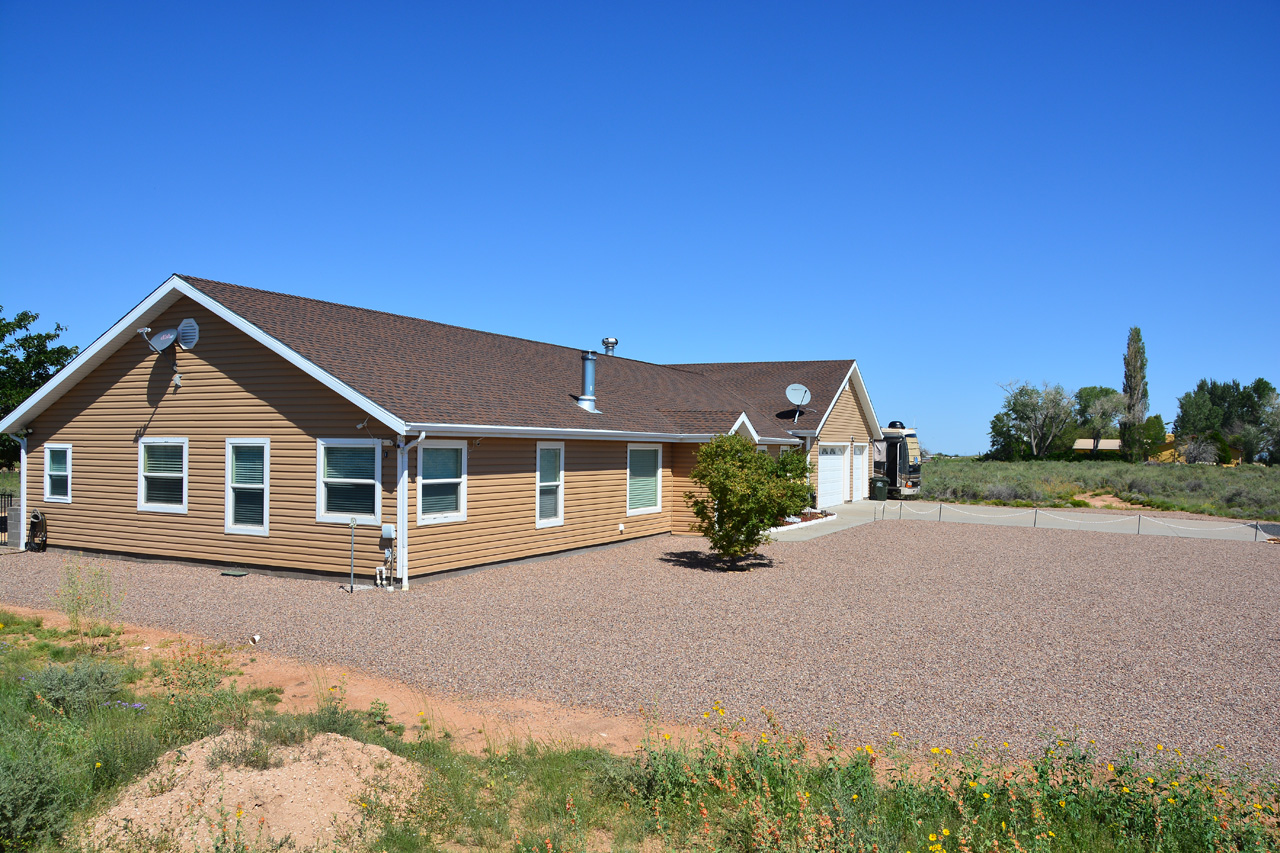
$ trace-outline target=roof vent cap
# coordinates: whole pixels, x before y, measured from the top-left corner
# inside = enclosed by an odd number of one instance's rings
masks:
[[[602,345],[604,349],[604,354],[610,356],[614,355],[614,351],[619,342],[617,338],[611,337],[602,338]]]

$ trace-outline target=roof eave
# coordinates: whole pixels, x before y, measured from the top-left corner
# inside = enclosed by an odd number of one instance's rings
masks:
[[[174,274],[0,422],[0,433],[10,433],[28,424],[135,335],[140,324],[144,325],[174,304],[182,295],[190,298],[378,420],[398,434],[406,433],[405,421],[369,399],[220,303]]]

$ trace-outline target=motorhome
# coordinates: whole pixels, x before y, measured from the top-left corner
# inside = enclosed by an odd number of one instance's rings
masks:
[[[918,494],[921,486],[921,453],[916,428],[907,428],[901,421],[893,421],[881,430],[885,439],[873,443],[873,474],[888,479],[888,493],[890,497],[898,499]]]

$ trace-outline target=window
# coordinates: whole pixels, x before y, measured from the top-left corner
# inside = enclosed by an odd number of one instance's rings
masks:
[[[427,441],[423,440],[418,444],[418,523],[422,525],[466,520],[466,487],[467,441]]]
[[[563,442],[537,442],[537,504],[536,527],[561,526],[564,522],[563,513],[564,495],[563,491],[564,447]]]
[[[376,439],[319,439],[317,443],[317,521],[348,524],[353,518],[363,524],[381,524],[381,442]]]
[[[660,512],[661,507],[661,445],[628,445],[628,479],[627,516]]]
[[[44,501],[51,502],[71,503],[71,461],[72,449],[70,444],[50,444],[45,446],[45,478]]]
[[[188,443],[186,438],[142,438],[139,444],[138,511],[187,513],[187,504]]]
[[[227,438],[226,442],[225,531],[229,533],[267,536],[269,527],[269,476],[270,442],[268,438]]]

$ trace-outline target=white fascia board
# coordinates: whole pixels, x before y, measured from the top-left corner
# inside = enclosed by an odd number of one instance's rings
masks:
[[[740,428],[745,426],[753,443],[757,444],[761,443],[759,435],[744,411],[739,417],[729,432],[732,433],[738,432]]]
[[[424,432],[432,437],[508,437],[555,440],[566,439],[626,441],[689,442],[708,442],[714,434],[682,434],[574,428],[556,428],[438,423],[407,423],[408,431]]]
[[[838,391],[813,434],[815,436],[820,434],[840,397],[851,384],[858,397],[863,410],[864,417],[869,418],[871,437],[878,440],[884,438],[881,431],[855,359],[842,381]]]
[[[378,420],[400,435],[407,433],[404,421],[356,391],[265,332],[193,287],[179,276],[173,275],[47,382],[40,389],[0,422],[0,433],[10,432],[38,415],[137,333],[137,328],[144,325],[174,304],[182,295],[190,298]]]
[[[572,428],[554,428],[469,424],[431,423],[407,423],[408,431],[421,432],[434,437],[499,437],[556,440],[568,439],[618,441],[684,443],[705,443],[711,441],[715,434],[687,434]],[[758,443],[799,444],[795,439],[761,438]]]
[[[172,305],[179,295],[171,285],[172,277],[153,292],[84,350],[0,422],[0,432],[10,432],[25,425],[27,421],[37,416],[60,397],[62,393],[102,363],[128,339],[137,334],[137,328]]]

